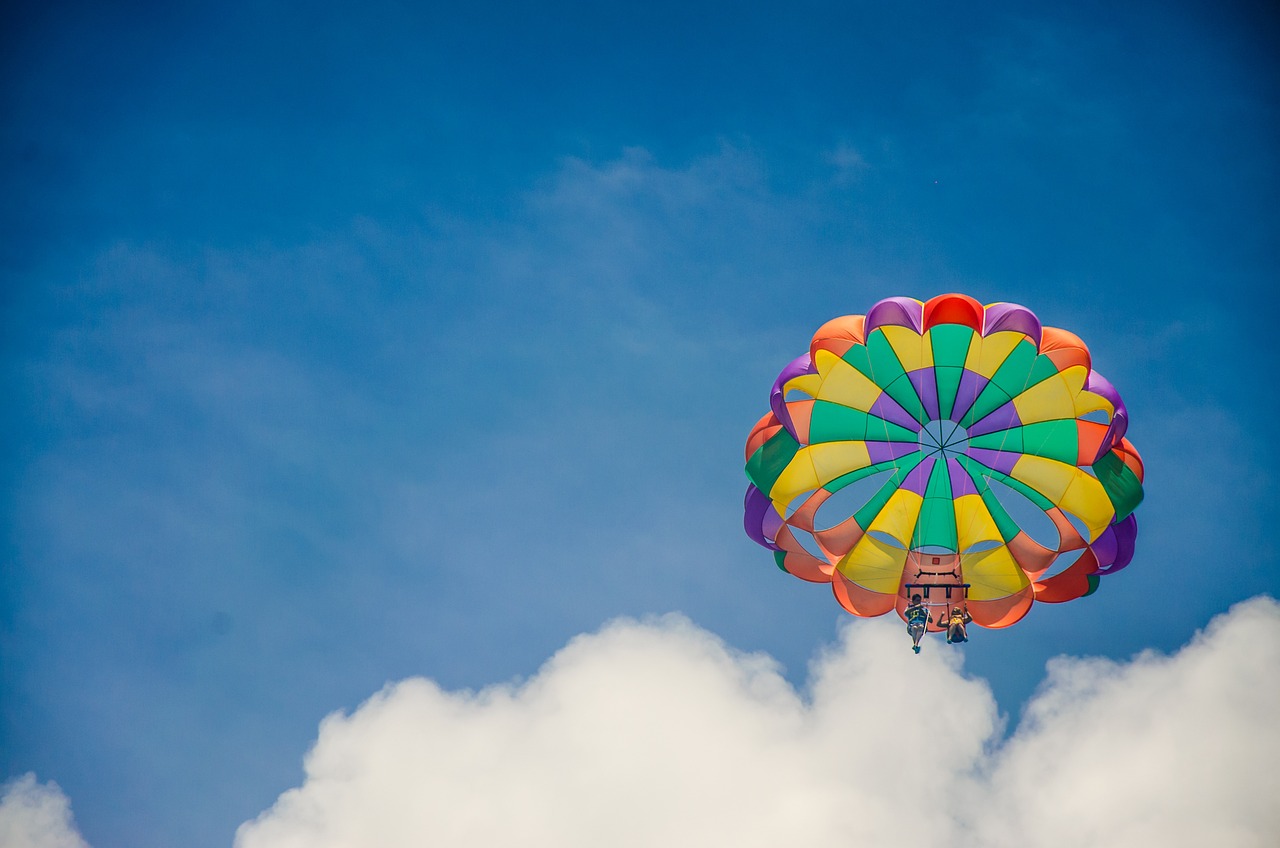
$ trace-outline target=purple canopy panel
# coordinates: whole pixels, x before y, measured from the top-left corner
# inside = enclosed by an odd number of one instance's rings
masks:
[[[915,443],[897,442],[879,442],[873,441],[865,443],[871,464],[876,464],[909,455],[919,450],[919,445]]]
[[[919,422],[904,409],[891,397],[883,391],[868,411],[870,414],[917,432],[921,429]]]
[[[1022,453],[1000,451],[981,448],[969,447],[966,454],[971,458],[994,470],[999,471],[1007,475],[1011,473],[1013,468],[1021,457]]]
[[[1120,570],[1128,565],[1132,560],[1135,550],[1137,531],[1136,516],[1132,514],[1125,519],[1113,525],[1110,529],[1113,533],[1117,546],[1117,550],[1113,564],[1106,568],[1101,568],[1096,572],[1100,575],[1110,574]]]
[[[965,369],[962,373],[951,415],[951,420],[958,423],[969,410],[988,383],[989,379],[978,373]]]
[[[817,373],[807,352],[794,360],[784,368],[775,381],[770,394],[770,403],[773,413],[796,441],[800,442],[800,437],[795,428],[794,423],[786,407],[784,386],[790,380],[800,375]]]
[[[1128,565],[1132,560],[1135,550],[1138,531],[1138,524],[1135,514],[1130,514],[1126,519],[1116,524],[1115,529],[1118,545],[1118,551],[1115,568],[1121,568]]]
[[[752,540],[765,547],[775,550],[781,549],[770,538],[765,536],[763,529],[767,513],[773,511],[768,497],[753,484],[749,484],[744,499],[744,527],[748,535]]]
[[[1094,462],[1098,460],[1119,443],[1127,431],[1128,416],[1126,408],[1117,390],[1108,380],[1096,371],[1091,370],[1085,384],[1085,389],[1106,399],[1112,404],[1115,410]]]
[[[932,368],[915,370],[906,375],[915,389],[917,396],[921,401],[929,418],[933,420],[939,419],[939,409],[936,380]]]
[[[968,429],[968,433],[970,437],[987,434],[1020,426],[1022,422],[1013,401],[1009,401],[985,416]]]
[[[953,499],[968,495],[979,494],[977,487],[971,477],[954,457],[947,457],[947,464],[950,480]]]
[[[898,487],[915,493],[923,497],[925,493],[930,475],[936,460],[936,456],[928,456],[907,474],[905,481]]]
[[[762,531],[768,540],[775,540],[784,523],[782,517],[778,514],[777,510],[771,507],[765,513],[762,523]],[[776,550],[782,549],[774,542],[768,545]]]
[[[1001,302],[986,306],[983,333],[984,337],[1000,331],[1015,331],[1023,333],[1032,339],[1039,348],[1042,338],[1042,326],[1038,318],[1027,308],[1017,304]]]
[[[867,312],[864,324],[864,332],[867,336],[878,326],[891,325],[908,327],[923,335],[923,303],[907,297],[892,297],[880,301],[871,307]]]
[[[1113,564],[1118,551],[1118,541],[1113,526],[1108,526],[1089,546],[1097,560],[1100,570]]]

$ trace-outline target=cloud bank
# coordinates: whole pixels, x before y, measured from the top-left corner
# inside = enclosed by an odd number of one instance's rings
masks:
[[[807,693],[795,692],[768,656],[738,654],[682,617],[617,622],[571,641],[529,681],[470,692],[446,692],[427,679],[410,679],[387,687],[354,712],[326,717],[306,764],[306,781],[237,832],[237,848],[275,848],[377,845],[668,846],[672,845],[835,846],[897,844],[907,835],[923,844],[1006,846],[1272,846],[1280,836],[1280,735],[1274,723],[1280,704],[1280,605],[1267,597],[1233,607],[1174,656],[1143,653],[1130,662],[1059,658],[1014,733],[1007,739],[987,683],[963,676],[960,653],[934,641],[919,657],[909,654],[906,635],[886,621],[855,622],[813,666]]]
[[[7,848],[89,848],[79,833],[74,824],[68,800],[56,783],[39,784],[34,774],[29,773],[5,784],[0,795],[0,846]]]

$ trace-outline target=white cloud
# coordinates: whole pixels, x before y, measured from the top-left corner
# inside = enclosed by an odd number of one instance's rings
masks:
[[[982,829],[985,845],[1054,846],[1062,845],[1269,846],[1280,842],[1280,733],[1274,724],[1280,707],[1280,607],[1273,600],[1261,598],[1238,605],[1171,658],[1147,652],[1128,663],[1060,658],[1050,663],[1048,678],[1030,706],[1021,729],[998,756],[988,795],[1006,814],[1008,821]]]
[[[68,800],[56,783],[39,784],[34,774],[29,773],[6,784],[0,802],[0,846],[7,848],[89,848],[75,827]]]
[[[237,833],[237,848],[273,848],[371,845],[674,846],[881,845],[904,841],[988,846],[1272,845],[1280,834],[1277,806],[1280,741],[1273,721],[1280,705],[1280,604],[1261,597],[1235,607],[1173,657],[1144,654],[1129,663],[1064,658],[1056,660],[1016,733],[1003,743],[995,704],[986,683],[962,676],[959,652],[934,643],[920,657],[908,653],[906,635],[886,620],[853,623],[836,646],[814,663],[809,694],[793,691],[767,656],[739,654],[681,617],[618,622],[572,641],[527,682],[471,692],[445,692],[429,680],[411,679],[388,687],[350,715],[329,715],[306,762],[306,782]]]

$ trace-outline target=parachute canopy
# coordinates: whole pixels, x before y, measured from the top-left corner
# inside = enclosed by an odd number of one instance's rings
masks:
[[[916,592],[935,608],[966,605],[976,624],[994,629],[1020,621],[1035,601],[1064,602],[1095,592],[1100,578],[1126,567],[1133,555],[1137,526],[1133,512],[1143,497],[1141,458],[1125,436],[1129,416],[1115,388],[1093,369],[1086,344],[1069,331],[1043,326],[1028,308],[1008,303],[983,304],[961,294],[945,294],[924,302],[899,296],[877,302],[866,314],[837,317],[817,330],[808,352],[785,367],[772,387],[769,412],[754,426],[746,444],[745,528],[752,539],[773,551],[780,568],[804,580],[831,584],[839,604],[857,616],[878,616],[895,609],[900,613]]]

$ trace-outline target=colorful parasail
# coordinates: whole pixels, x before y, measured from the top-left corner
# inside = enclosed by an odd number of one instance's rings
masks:
[[[1090,354],[1082,339],[1065,330],[1043,326],[1030,310],[1012,303],[983,304],[962,294],[945,294],[924,302],[902,296],[881,300],[864,315],[838,317],[819,328],[807,353],[785,367],[770,392],[771,411],[755,425],[747,441],[745,528],[753,540],[774,551],[778,567],[804,580],[830,584],[840,605],[857,616],[902,612],[915,593],[936,613],[929,629],[940,630],[946,609],[964,605],[978,626],[1001,629],[1019,621],[1036,601],[1060,603],[1094,593],[1101,578],[1125,567],[1133,557],[1137,526],[1133,511],[1143,498],[1141,458],[1125,436],[1129,415],[1116,389],[1092,368]]]

